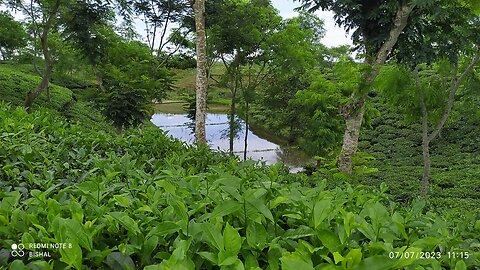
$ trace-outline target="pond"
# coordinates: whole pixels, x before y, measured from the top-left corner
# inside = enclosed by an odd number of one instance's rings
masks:
[[[263,161],[267,164],[282,163],[289,167],[291,172],[296,172],[301,170],[303,165],[309,162],[310,158],[304,153],[296,148],[284,145],[267,131],[256,128],[255,130],[248,129],[246,157],[255,160]],[[164,106],[160,111],[153,115],[151,120],[153,124],[168,132],[168,134],[185,142],[190,143],[194,143],[194,135],[192,131],[192,120],[188,118],[187,113],[179,113],[177,109],[174,113],[169,113]],[[224,151],[228,151],[230,146],[229,131],[229,115],[216,110],[215,113],[207,112],[206,123],[206,131],[207,141],[211,149]],[[237,116],[236,121],[238,128],[233,143],[234,154],[241,158],[244,156],[245,122]]]

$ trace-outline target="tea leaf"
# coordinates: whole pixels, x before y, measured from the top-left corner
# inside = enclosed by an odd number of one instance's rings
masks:
[[[109,215],[113,217],[116,220],[129,231],[135,234],[141,233],[136,222],[124,212],[110,212]]]
[[[315,204],[314,209],[313,218],[314,216],[314,227],[317,228],[328,215],[330,210],[331,203],[331,199],[323,199],[321,200]]]
[[[220,231],[216,229],[214,225],[209,223],[202,223],[203,230],[204,228],[203,234],[206,238],[208,242],[220,251],[220,250],[224,250],[224,243],[222,235]]]
[[[213,211],[210,217],[213,221],[213,219],[234,213],[241,209],[242,205],[238,202],[229,200],[230,201],[226,201],[221,204],[217,205]]]
[[[282,267],[282,270],[300,270],[298,269],[307,270],[314,270],[314,268],[311,261],[307,262],[300,258],[297,254],[293,253],[285,253],[280,259]]]
[[[270,220],[270,221],[274,222],[274,219],[272,214],[263,201],[259,199],[248,199],[247,202],[254,208],[259,212],[263,214],[263,216]]]
[[[169,221],[165,221],[159,223],[149,231],[145,238],[148,239],[153,236],[163,237],[163,236],[171,234],[177,232],[180,228],[176,223]]]
[[[267,235],[267,233],[263,225],[255,222],[252,222],[248,224],[246,232],[246,236],[247,242],[250,247],[255,248],[262,250],[265,246]]]
[[[236,258],[236,254],[240,251],[242,243],[242,240],[237,230],[230,226],[228,222],[227,222],[226,226],[225,226],[223,238],[224,242],[225,251],[229,252],[230,254],[234,254]]]
[[[329,230],[323,229],[317,231],[317,236],[320,240],[324,246],[328,248],[330,252],[340,251],[339,250],[339,249],[341,245],[340,241],[337,235],[333,232]]]
[[[120,205],[124,207],[128,207],[129,206],[129,202],[128,198],[125,197],[121,195],[114,195],[114,198],[119,204]]]
[[[64,249],[59,249],[61,256],[60,260],[77,269],[81,269],[82,267],[82,251],[80,247],[77,243],[70,243],[72,244],[72,248]]]
[[[130,257],[119,252],[111,252],[107,257],[105,261],[106,264],[112,269],[127,270],[131,270],[135,269],[135,265],[133,261]]]

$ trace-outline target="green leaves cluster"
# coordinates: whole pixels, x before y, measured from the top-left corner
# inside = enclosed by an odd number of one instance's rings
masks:
[[[0,14],[0,53],[2,56],[3,60],[10,59],[13,55],[14,51],[22,48],[26,45],[27,41],[27,34],[21,23],[14,20],[12,16],[9,13],[1,11]]]
[[[161,100],[164,98],[167,91],[173,89],[173,79],[170,71],[159,64],[157,60],[150,54],[148,46],[138,41],[129,41],[111,32],[108,49],[106,57],[107,61],[98,67],[103,75],[102,82],[104,84],[105,92],[99,89],[98,94],[100,98],[97,100],[104,109],[104,114],[120,129],[138,125],[142,123],[150,117],[152,113],[152,102]]]
[[[41,111],[28,114],[23,109],[12,109],[2,103],[0,107],[1,124],[0,167],[3,189],[0,193],[0,240],[3,247],[9,247],[13,243],[42,243],[65,242],[73,244],[71,248],[52,252],[53,256],[45,260],[25,258],[21,260],[9,257],[9,249],[3,248],[0,260],[13,266],[46,269],[71,267],[78,269],[83,267],[121,269],[293,269],[337,269],[368,269],[373,265],[383,268],[419,268],[430,269],[453,268],[462,261],[467,266],[478,265],[478,226],[474,228],[474,220],[459,220],[424,211],[424,202],[418,201],[409,208],[400,208],[379,192],[367,192],[361,187],[354,189],[350,186],[328,187],[325,180],[313,188],[286,182],[289,176],[280,172],[279,167],[257,167],[252,162],[239,163],[201,149],[185,148],[181,143],[167,139],[161,132],[152,128],[134,131],[121,137],[86,129],[76,125],[69,126]],[[445,255],[440,259],[389,259],[389,252],[404,251],[468,251],[472,255],[467,259],[450,259]],[[457,226],[460,222],[469,226]]]

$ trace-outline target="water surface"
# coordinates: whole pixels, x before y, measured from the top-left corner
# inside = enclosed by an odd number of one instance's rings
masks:
[[[247,140],[247,157],[256,160],[263,161],[267,164],[273,164],[279,162],[288,166],[292,172],[301,170],[302,166],[308,162],[309,158],[306,154],[294,148],[288,146],[275,143],[265,138],[260,137],[249,129]],[[154,114],[151,120],[155,125],[168,132],[168,134],[185,142],[190,143],[194,143],[194,135],[191,128],[192,122],[187,116],[187,114],[176,114],[163,112]],[[224,113],[207,113],[206,120],[206,131],[207,141],[212,149],[227,151],[229,150],[229,116]],[[241,128],[236,135],[234,142],[234,154],[242,158],[244,154],[245,122],[238,118]]]

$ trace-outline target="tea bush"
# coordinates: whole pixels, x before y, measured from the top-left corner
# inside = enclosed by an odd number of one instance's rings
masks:
[[[466,113],[467,108],[463,108],[463,115],[455,121],[448,124],[439,137],[431,143],[431,189],[429,193],[429,206],[433,209],[449,209],[456,208],[459,212],[474,211],[480,214],[480,197],[479,193],[480,181],[480,157],[479,152],[480,138],[478,134],[480,130],[480,118],[474,116],[473,112]],[[362,131],[359,145],[359,149],[375,157],[368,165],[379,169],[379,173],[367,175],[359,180],[362,184],[379,187],[384,181],[389,187],[389,192],[397,202],[411,202],[419,192],[419,184],[422,174],[423,165],[421,145],[421,126],[417,124],[406,124],[401,114],[392,109],[387,107],[382,99],[378,98],[375,102],[382,115],[374,120],[371,129],[366,129]],[[469,110],[476,111],[477,107],[470,107]]]
[[[50,100],[45,90],[36,100],[33,106],[34,110],[42,108],[49,109],[51,113],[65,117],[71,122],[79,122],[83,125],[95,129],[100,129],[109,130],[112,126],[110,122],[106,121],[102,113],[98,110],[92,109],[92,103],[84,101],[80,96],[74,97],[74,93],[69,89],[51,83],[49,84]],[[15,106],[22,106],[24,103],[25,96],[28,91],[35,89],[42,78],[22,71],[28,68],[17,65],[11,66],[0,62],[0,99],[10,103]]]
[[[3,269],[248,269],[473,269],[480,264],[479,217],[467,212],[446,212],[440,215],[427,210],[425,201],[415,200],[405,207],[392,201],[385,192],[387,187],[382,185],[380,190],[346,184],[331,183],[314,173],[308,181],[317,181],[316,186],[304,185],[305,177],[285,173],[280,166],[258,166],[252,161],[240,162],[207,149],[190,147],[168,137],[159,129],[152,127],[130,130],[121,136],[62,121],[61,117],[43,109],[27,115],[23,109],[0,103],[0,264]],[[38,247],[38,243],[66,243],[65,247],[58,248]],[[19,243],[25,246],[25,256],[19,256]],[[46,258],[35,252],[49,252]]]

